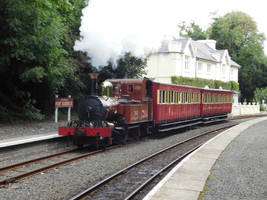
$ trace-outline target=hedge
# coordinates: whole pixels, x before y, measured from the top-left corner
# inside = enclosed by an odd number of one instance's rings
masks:
[[[198,87],[203,88],[207,85],[211,88],[219,89],[220,85],[223,89],[228,90],[233,90],[238,91],[239,89],[239,85],[237,82],[233,81],[224,82],[219,80],[215,80],[198,78],[191,78],[179,76],[180,77],[174,76],[172,76],[171,79],[173,84],[186,85],[194,86]]]

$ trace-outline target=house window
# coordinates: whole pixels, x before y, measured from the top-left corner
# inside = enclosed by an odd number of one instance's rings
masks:
[[[198,72],[200,72],[201,74],[202,70],[202,63],[198,63]]]
[[[185,56],[185,70],[190,70],[190,57],[189,56]]]
[[[207,64],[207,73],[211,73],[211,65],[209,64]]]

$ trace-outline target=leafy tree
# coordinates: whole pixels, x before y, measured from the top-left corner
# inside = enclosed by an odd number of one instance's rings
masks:
[[[134,56],[130,53],[126,53],[124,56],[117,61],[117,67],[114,71],[116,78],[139,78],[146,73],[145,71],[146,63],[146,59],[140,58]]]
[[[241,65],[241,69],[239,71],[239,80],[242,97],[242,99],[252,100],[254,95],[253,92],[256,88],[267,84],[266,79],[264,75],[266,75],[266,63],[263,48],[264,35],[258,32],[257,26],[255,21],[251,17],[246,14],[242,12],[232,12],[227,14],[222,17],[215,18],[213,23],[210,29],[210,34],[211,38],[217,40],[217,49],[228,49],[229,53],[233,60],[234,60]]]
[[[267,99],[267,87],[264,88],[256,88],[256,90],[254,92],[255,98],[257,101],[258,102],[262,105],[260,105],[260,110],[266,110],[266,107],[261,103],[263,103],[263,99],[266,105]]]
[[[180,36],[188,38],[192,38],[194,40],[203,40],[207,38],[207,35],[205,31],[201,29],[199,25],[195,24],[195,22],[191,22],[190,25],[186,25],[185,22],[183,22],[177,26],[180,28]]]
[[[67,89],[77,93],[82,83],[75,75],[77,69],[75,65],[74,56],[72,47],[75,40],[78,36],[81,13],[81,9],[86,6],[87,1],[81,0],[2,0],[0,3],[0,25],[2,30],[0,32],[0,82],[1,86],[0,93],[0,119],[2,114],[6,116],[26,117],[30,119],[39,119],[43,118],[42,112],[49,113],[53,105],[53,98],[56,93],[64,93]],[[69,84],[74,82],[79,88],[70,89]]]

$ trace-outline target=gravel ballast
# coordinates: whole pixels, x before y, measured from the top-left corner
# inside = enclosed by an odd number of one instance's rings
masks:
[[[174,135],[159,139],[146,139],[141,141],[128,144],[120,148],[109,151],[89,157],[89,158],[80,160],[64,166],[59,167],[56,169],[48,171],[17,183],[10,184],[10,185],[0,189],[0,199],[23,199],[27,200],[36,199],[64,199],[72,196],[84,188],[125,167],[133,163],[142,158],[170,145],[189,137],[191,137],[206,130],[220,126],[225,126],[223,124],[202,127]],[[227,122],[231,124],[235,122]]]
[[[211,170],[211,174],[206,182],[205,191],[203,192],[201,200],[223,200],[227,199],[236,200],[242,199],[243,200],[250,200],[267,199],[267,161],[266,157],[267,151],[267,147],[266,143],[267,139],[267,121],[264,121],[249,128],[241,133],[227,148],[221,155]]]

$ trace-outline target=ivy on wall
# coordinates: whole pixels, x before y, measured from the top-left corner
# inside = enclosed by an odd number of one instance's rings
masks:
[[[185,85],[195,86],[198,87],[203,88],[208,85],[210,89],[211,88],[219,89],[219,87],[221,87],[226,90],[233,90],[238,91],[239,89],[239,85],[237,82],[233,81],[224,82],[219,80],[215,80],[198,78],[191,78],[179,76],[173,76],[171,77],[173,85],[174,84]]]

